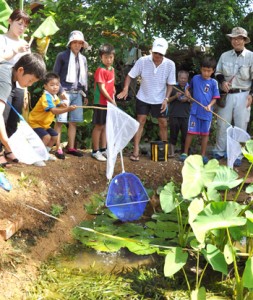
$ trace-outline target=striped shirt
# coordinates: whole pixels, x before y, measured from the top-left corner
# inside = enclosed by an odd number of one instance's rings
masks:
[[[253,53],[245,48],[243,51],[238,57],[234,49],[226,52],[222,54],[218,62],[215,75],[223,74],[227,82],[231,82],[231,88],[234,89],[234,88],[239,89],[250,90],[253,77]]]
[[[137,94],[137,98],[142,101],[149,104],[161,104],[164,100],[166,96],[167,85],[176,85],[175,70],[175,65],[173,61],[164,57],[162,62],[157,68],[152,59],[152,55],[149,55],[139,58],[133,67],[128,74],[132,78],[136,78],[137,76],[141,76],[141,83],[140,88]]]

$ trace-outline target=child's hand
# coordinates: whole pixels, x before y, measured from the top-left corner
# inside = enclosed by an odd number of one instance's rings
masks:
[[[88,105],[88,98],[84,98],[83,102],[85,106]]]
[[[72,111],[76,109],[76,105],[72,105],[68,107],[68,111]]]
[[[68,107],[68,104],[63,102],[60,104],[61,109],[62,108],[64,108]]]
[[[209,103],[209,105],[205,107],[206,112],[207,111],[211,111],[211,107],[212,107]]]

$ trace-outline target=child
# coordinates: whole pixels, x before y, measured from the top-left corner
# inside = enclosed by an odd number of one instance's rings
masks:
[[[219,92],[218,85],[217,81],[211,77],[215,70],[216,62],[214,58],[210,57],[204,57],[201,63],[200,67],[201,74],[194,76],[190,84],[190,88],[193,94],[193,98],[199,102],[205,107],[203,107],[195,102],[192,103],[188,126],[188,131],[185,144],[184,153],[182,153],[180,157],[180,161],[183,161],[187,158],[189,149],[194,135],[200,135],[202,139],[201,144],[201,154],[203,158],[203,162],[205,165],[208,161],[208,158],[206,156],[206,151],[208,140],[209,132],[211,124],[212,118],[212,106],[216,103],[216,99],[220,98]],[[189,91],[186,91],[186,96],[190,96]]]
[[[16,88],[16,83],[18,83],[21,88],[29,87],[43,77],[46,71],[46,67],[44,62],[41,56],[37,54],[31,53],[33,54],[26,54],[19,59],[15,64],[14,67],[8,63],[1,63],[0,66],[0,140],[5,148],[5,152],[0,154],[0,167],[7,167],[9,163],[6,161],[18,162],[17,158],[15,158],[8,144],[8,139],[4,119],[3,113],[6,105],[7,100],[10,95]],[[9,115],[5,115],[5,119],[7,119]]]
[[[103,44],[99,49],[99,54],[102,63],[100,65],[97,69],[94,75],[94,105],[101,107],[106,108],[108,101],[115,105],[116,105],[114,98],[115,91],[114,80],[114,69],[112,65],[114,61],[115,50],[113,46],[109,44]],[[107,113],[106,110],[95,109],[93,116],[93,123],[95,126],[93,130],[92,135],[93,150],[91,156],[96,159],[100,161],[106,161],[107,156],[106,145],[106,130],[105,132],[106,117]]]
[[[68,49],[58,54],[55,63],[53,71],[59,75],[61,84],[60,93],[61,100],[65,100],[72,105],[80,106],[88,104],[87,94],[88,86],[88,70],[86,57],[82,53],[83,49],[88,47],[88,44],[85,40],[82,32],[75,30],[70,33],[67,45]],[[71,113],[57,116],[57,121],[54,128],[57,133],[59,134],[57,144],[59,148],[60,146],[61,129],[63,123],[68,123],[68,141],[66,153],[79,157],[83,157],[83,153],[79,152],[75,147],[75,143],[77,122],[83,122],[83,108],[78,108]],[[59,150],[56,154],[58,158],[62,155],[62,151],[60,147]]]
[[[190,99],[183,94],[185,92],[189,85],[188,82],[189,76],[189,72],[182,70],[178,72],[178,82],[176,88],[182,91],[183,93],[173,89],[172,93],[169,99],[169,116],[170,138],[170,153],[169,157],[175,157],[175,148],[178,137],[180,131],[181,133],[181,153],[183,153],[184,149],[187,132],[189,115],[190,111]]]
[[[54,119],[55,115],[67,112],[72,111],[77,107],[75,106],[66,106],[66,104],[61,104],[60,100],[57,95],[59,91],[60,85],[60,79],[57,74],[52,72],[48,72],[45,77],[44,82],[44,92],[29,115],[29,124],[39,136],[42,140],[46,147],[49,152],[56,143],[58,134],[54,129],[50,127]],[[45,164],[42,160],[42,162],[36,162],[35,165],[40,166],[45,166]],[[56,160],[55,156],[49,156],[49,160]],[[58,157],[64,160],[64,154],[63,157]]]

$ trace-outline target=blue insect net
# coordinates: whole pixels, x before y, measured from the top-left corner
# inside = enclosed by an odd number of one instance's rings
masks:
[[[124,222],[137,220],[143,215],[146,205],[149,200],[147,193],[140,180],[137,176],[131,173],[121,173],[113,178],[109,186],[108,192],[106,200],[106,205],[114,215],[116,215],[120,220]]]

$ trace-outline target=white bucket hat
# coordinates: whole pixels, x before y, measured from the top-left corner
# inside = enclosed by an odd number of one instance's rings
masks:
[[[156,52],[161,54],[164,55],[166,54],[168,47],[168,42],[163,38],[158,38],[153,42],[152,51],[152,52]]]
[[[88,43],[85,40],[82,32],[80,31],[74,30],[76,31],[72,31],[69,36],[69,41],[68,39],[67,47],[69,47],[70,43],[73,41],[82,41],[84,43],[84,47],[82,48],[86,48],[88,47]]]
[[[240,27],[235,27],[234,29],[233,27],[231,34],[226,34],[226,35],[230,40],[230,38],[234,38],[240,36],[244,37],[245,39],[245,44],[250,43],[250,37],[249,39],[247,31],[244,28]]]

